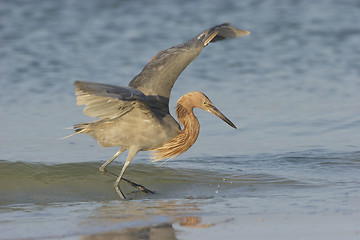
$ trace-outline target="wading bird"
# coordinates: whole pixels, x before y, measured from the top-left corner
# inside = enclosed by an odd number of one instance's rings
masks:
[[[229,22],[208,29],[186,42],[159,52],[130,83],[128,87],[121,87],[104,84],[78,81],[74,82],[77,99],[77,105],[86,105],[83,114],[100,119],[92,122],[76,124],[74,128],[76,132],[70,136],[81,133],[89,135],[96,139],[102,147],[120,147],[113,157],[104,163],[99,169],[102,173],[106,172],[106,167],[123,152],[128,150],[128,154],[124,165],[114,184],[114,188],[120,197],[126,199],[119,185],[121,180],[128,182],[146,193],[151,191],[140,185],[123,178],[124,173],[130,162],[139,151],[153,151],[154,161],[169,158],[173,158],[188,150],[194,143],[198,137],[200,125],[193,112],[193,108],[197,107],[216,115],[232,127],[236,129],[235,125],[217,109],[206,95],[198,91],[187,93],[177,101],[176,112],[179,121],[182,126],[169,114],[169,99],[171,90],[176,80],[181,73],[200,53],[208,43],[230,38],[235,38],[248,35],[248,31],[235,28]]]

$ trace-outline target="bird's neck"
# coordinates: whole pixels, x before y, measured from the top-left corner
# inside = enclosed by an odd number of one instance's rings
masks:
[[[186,143],[190,144],[189,148],[190,147],[195,143],[199,134],[200,126],[198,119],[196,117],[193,112],[193,106],[183,106],[182,104],[178,103],[176,109],[176,111],[177,117],[180,123],[183,127],[183,128],[180,134],[186,141]]]
[[[176,113],[179,121],[183,128],[178,135],[162,146],[154,150],[153,154],[154,156],[154,161],[158,161],[167,158],[173,158],[181,154],[189,149],[196,141],[199,134],[200,126],[199,122],[195,115],[194,116],[193,110],[194,106],[190,104],[184,103],[179,100],[176,109]]]

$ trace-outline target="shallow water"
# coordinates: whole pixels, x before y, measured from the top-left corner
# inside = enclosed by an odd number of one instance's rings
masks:
[[[0,119],[0,239],[116,239],[233,239],[237,238],[304,239],[357,239],[360,234],[360,133],[359,96],[360,82],[360,4],[356,1],[218,1],[154,1],[150,3],[139,1],[92,1],[84,5],[75,0],[59,1],[0,1]],[[209,27],[224,22],[232,22],[235,26],[252,31],[248,37],[211,44],[201,54],[182,74],[173,89],[170,103],[172,108],[179,97],[187,92],[197,90],[203,91],[240,129],[234,130],[215,117],[199,110],[194,111],[201,124],[201,132],[197,142],[190,150],[179,157],[164,164],[152,163],[146,153],[138,154],[126,171],[126,177],[153,190],[156,194],[144,194],[123,183],[123,188],[130,200],[120,202],[112,187],[114,176],[99,174],[98,167],[117,151],[113,148],[101,148],[89,136],[77,136],[63,140],[58,139],[71,133],[66,127],[92,119],[82,115],[82,108],[77,106],[72,85],[74,80],[85,80],[125,86],[158,51],[185,41]],[[115,173],[120,172],[124,155],[108,168]]]

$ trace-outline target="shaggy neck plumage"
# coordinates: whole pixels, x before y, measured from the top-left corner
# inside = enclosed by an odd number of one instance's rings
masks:
[[[196,141],[199,134],[200,126],[198,120],[194,114],[193,111],[194,106],[186,101],[182,102],[180,98],[176,107],[176,113],[179,121],[183,128],[177,136],[172,139],[168,142],[158,148],[154,149],[153,156],[154,154],[154,161],[158,161],[167,158],[173,158],[181,154],[189,149]]]

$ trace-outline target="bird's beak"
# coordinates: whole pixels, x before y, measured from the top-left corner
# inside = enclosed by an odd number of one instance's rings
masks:
[[[207,110],[209,112],[215,115],[220,118],[225,122],[231,126],[232,127],[236,129],[238,128],[224,115],[214,106],[212,105],[210,105]]]

